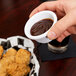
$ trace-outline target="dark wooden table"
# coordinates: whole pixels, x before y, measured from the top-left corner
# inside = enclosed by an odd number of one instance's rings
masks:
[[[30,12],[37,6],[42,2],[39,0],[0,0],[0,37],[5,38],[9,37],[10,36],[18,35],[25,36],[24,33],[24,28],[25,24],[29,17]],[[76,76],[76,58],[67,58],[69,59],[57,60],[53,61],[41,62],[41,65],[40,76]],[[73,36],[73,38],[76,42],[76,36]]]

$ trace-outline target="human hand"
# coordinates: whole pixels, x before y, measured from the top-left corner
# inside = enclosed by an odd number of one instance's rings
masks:
[[[30,17],[37,13],[37,12],[45,10],[50,10],[56,13],[58,18],[58,20],[56,24],[52,27],[51,26],[49,33],[48,31],[48,35],[47,35],[49,39],[54,40],[52,39],[56,39],[60,42],[66,37],[72,34],[76,34],[76,0],[60,0],[58,1],[51,1],[45,2],[40,5],[36,8],[34,9],[30,15]]]

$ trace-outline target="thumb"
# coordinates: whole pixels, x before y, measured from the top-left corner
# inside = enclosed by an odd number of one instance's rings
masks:
[[[72,26],[75,22],[74,21],[76,20],[73,19],[71,14],[68,14],[66,15],[61,19],[58,21],[57,22],[54,26],[51,27],[49,31],[47,37],[48,35],[48,38],[52,40],[58,38],[67,28],[68,30],[68,27]]]

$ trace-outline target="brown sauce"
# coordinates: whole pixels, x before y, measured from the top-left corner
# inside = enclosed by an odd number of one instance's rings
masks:
[[[32,26],[31,31],[31,35],[35,36],[40,35],[44,33],[48,30],[49,30],[49,29],[52,25],[53,24],[53,20],[51,19],[43,19],[39,21]]]

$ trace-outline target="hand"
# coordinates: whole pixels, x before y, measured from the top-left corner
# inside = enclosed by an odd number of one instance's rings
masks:
[[[47,37],[48,35],[48,38],[52,40],[55,39],[56,39],[60,42],[66,37],[72,34],[76,34],[76,0],[60,0],[58,1],[51,1],[45,2],[40,5],[36,8],[34,9],[30,15],[30,17],[37,13],[37,12],[45,10],[50,10],[56,13],[58,18],[58,20],[56,24],[51,28],[50,27],[50,32],[49,30]]]

